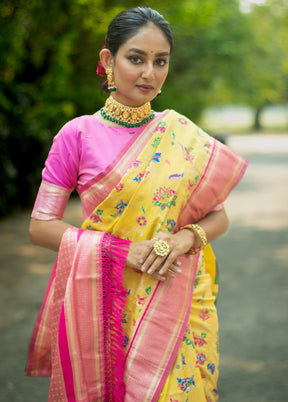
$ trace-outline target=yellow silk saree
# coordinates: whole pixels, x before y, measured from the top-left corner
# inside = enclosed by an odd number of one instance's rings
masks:
[[[111,166],[88,185],[80,195],[82,203],[95,209],[84,222],[81,230],[69,229],[63,237],[54,273],[32,338],[27,372],[31,375],[52,375],[49,395],[50,401],[158,401],[217,400],[217,319],[213,294],[215,263],[210,246],[202,254],[181,256],[182,274],[161,284],[148,275],[124,266],[130,241],[150,240],[158,231],[176,232],[183,225],[196,222],[222,203],[241,178],[247,165],[246,161],[209,136],[184,117],[173,111],[166,111],[152,120],[130,148],[124,149]]]

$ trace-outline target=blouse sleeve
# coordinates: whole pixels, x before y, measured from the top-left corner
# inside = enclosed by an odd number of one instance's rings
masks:
[[[81,143],[78,139],[78,132],[76,123],[77,119],[74,119],[66,124],[55,137],[48,156],[46,160],[42,176],[43,180],[61,187],[63,187],[72,191],[76,185],[78,176],[81,147]]]
[[[68,200],[72,191],[76,187],[79,167],[80,156],[80,143],[78,140],[77,128],[73,119],[61,129],[54,139],[49,153],[45,163],[45,167],[42,173],[42,180],[34,206],[32,213],[32,218],[42,220],[49,220],[62,219]]]

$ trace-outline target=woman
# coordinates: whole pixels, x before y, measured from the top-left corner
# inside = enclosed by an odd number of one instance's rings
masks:
[[[215,281],[215,260],[209,243],[226,230],[228,223],[222,202],[244,174],[246,161],[210,137],[187,119],[170,109],[157,114],[151,110],[150,102],[158,95],[167,76],[173,41],[169,25],[159,13],[149,8],[136,7],[122,12],[110,23],[106,38],[106,45],[100,52],[100,59],[106,74],[111,95],[102,109],[91,116],[82,116],[66,124],[55,138],[43,172],[43,178],[32,215],[30,230],[31,239],[36,244],[59,251],[57,259],[31,341],[27,373],[31,375],[51,376],[49,401],[200,401],[217,401],[218,331],[215,303],[217,288]],[[80,230],[62,221],[63,212],[73,187],[79,192],[83,209],[84,222]]]

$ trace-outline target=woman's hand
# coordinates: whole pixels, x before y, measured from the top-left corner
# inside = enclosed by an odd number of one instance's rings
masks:
[[[164,280],[168,277],[175,277],[175,274],[181,273],[180,262],[177,256],[187,253],[192,247],[196,249],[201,246],[201,240],[199,236],[195,231],[188,229],[183,229],[174,234],[159,232],[153,240],[135,243],[131,243],[128,255],[128,265],[151,275],[159,280]],[[208,242],[209,243],[225,232],[228,226],[228,220],[224,207],[219,210],[210,212],[206,216],[196,223],[203,228],[206,233]],[[170,250],[168,255],[163,257],[156,255],[153,246],[155,242],[155,238],[159,240],[163,240],[167,242]],[[132,263],[129,265],[129,261]]]
[[[195,237],[192,231],[184,229],[174,234],[159,232],[152,240],[136,242],[131,242],[127,258],[127,265],[131,267],[142,271],[154,277],[155,279],[163,281],[168,277],[175,277],[175,275],[181,273],[181,269],[179,268],[181,264],[177,257],[185,253],[194,245]],[[166,241],[169,245],[170,250],[168,255],[163,257],[156,254],[153,247],[156,240],[161,240],[159,239]]]

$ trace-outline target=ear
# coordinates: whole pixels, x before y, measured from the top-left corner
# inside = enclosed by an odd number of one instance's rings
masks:
[[[110,68],[112,68],[114,58],[111,53],[109,49],[105,48],[101,50],[99,54],[100,60],[102,64],[105,69]]]

